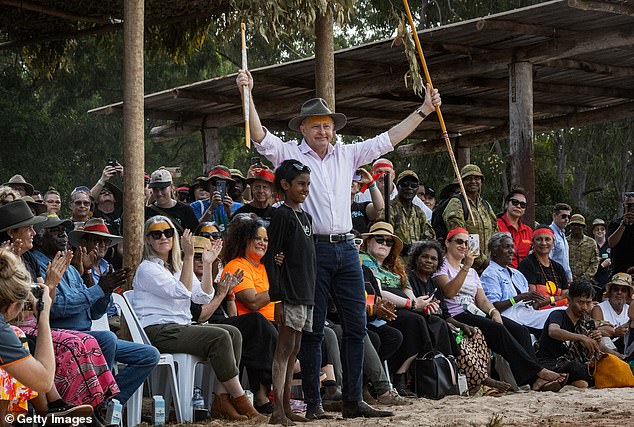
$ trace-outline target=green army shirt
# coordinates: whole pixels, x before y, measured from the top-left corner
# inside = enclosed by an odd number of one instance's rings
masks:
[[[435,240],[435,233],[424,212],[421,208],[413,204],[409,209],[404,206],[398,197],[390,202],[391,210],[391,216],[390,221],[394,228],[394,234],[401,238],[407,250],[411,244],[417,241],[426,240]],[[405,249],[401,255],[407,255]]]
[[[599,256],[598,250],[596,242],[593,238],[584,235],[582,240],[578,241],[574,240],[569,235],[567,238],[569,246],[569,261],[574,280],[582,278],[590,280],[596,273],[598,268]]]

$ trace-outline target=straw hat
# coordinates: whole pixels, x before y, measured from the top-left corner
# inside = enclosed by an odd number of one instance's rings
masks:
[[[609,294],[612,285],[622,286],[629,287],[630,296],[634,290],[634,286],[632,282],[632,276],[626,273],[617,273],[612,276],[611,281],[606,284],[605,289],[605,294]]]
[[[395,251],[396,256],[400,255],[403,247],[403,242],[399,237],[395,235],[393,227],[390,223],[380,221],[373,224],[370,228],[368,233],[364,233],[360,236],[366,239],[375,236],[383,236],[388,235],[394,238],[395,244],[392,250]]]

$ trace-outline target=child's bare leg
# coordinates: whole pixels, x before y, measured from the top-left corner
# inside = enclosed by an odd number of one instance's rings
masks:
[[[290,406],[290,396],[293,373],[293,368],[296,361],[296,357],[301,345],[302,333],[294,330],[292,331],[294,340],[292,353],[289,358],[287,366],[286,379],[284,389],[284,396],[283,405],[285,414],[291,421],[300,422],[307,422],[308,420],[304,417],[294,413]]]
[[[289,364],[289,357],[293,354],[295,341],[292,328],[280,324],[278,328],[279,333],[272,368],[273,392],[275,403],[272,415],[268,424],[295,425],[285,414],[285,385],[290,372],[287,372]],[[292,380],[292,367],[289,375]]]

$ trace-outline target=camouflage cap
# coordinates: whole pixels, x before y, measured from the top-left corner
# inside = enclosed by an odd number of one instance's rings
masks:
[[[402,180],[409,177],[414,179],[419,182],[420,182],[418,175],[413,171],[411,170],[405,170],[399,174],[397,178],[396,183],[397,184]]]
[[[573,214],[571,218],[569,224],[570,225],[580,225],[585,227],[586,226],[585,219],[581,214]]]
[[[465,180],[464,179],[469,176],[478,176],[482,178],[482,180],[484,180],[484,176],[481,171],[481,170],[477,165],[471,164],[466,164],[461,170],[461,179]]]

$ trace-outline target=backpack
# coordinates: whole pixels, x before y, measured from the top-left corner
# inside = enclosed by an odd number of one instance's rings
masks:
[[[440,201],[433,211],[432,222],[431,224],[435,232],[437,240],[444,242],[445,239],[448,232],[445,222],[443,218],[443,214],[449,202],[453,198],[458,198],[461,202],[465,223],[469,220],[469,212],[466,201],[463,195],[459,193],[459,195]],[[487,200],[482,199],[482,201],[489,212],[494,212]]]

